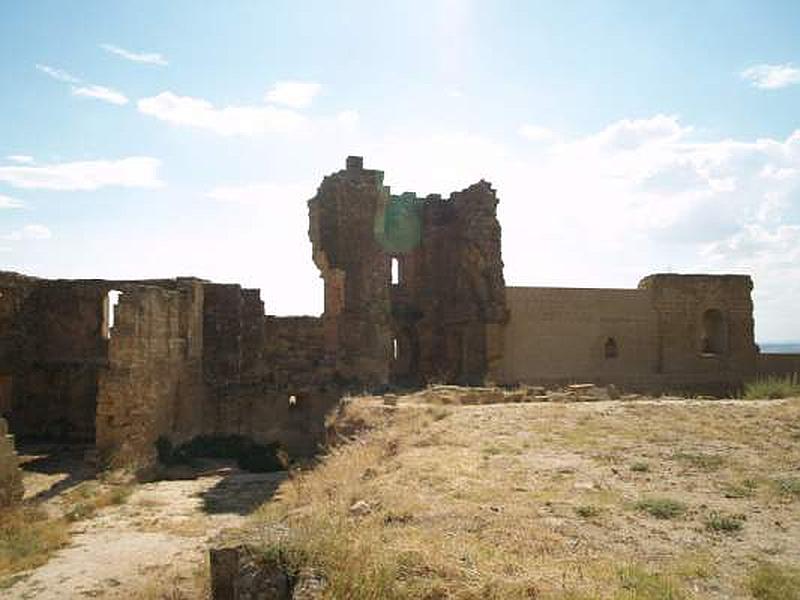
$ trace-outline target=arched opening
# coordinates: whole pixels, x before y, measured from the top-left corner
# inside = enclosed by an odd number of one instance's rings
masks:
[[[609,337],[606,341],[604,345],[604,358],[609,359],[617,358],[619,354],[618,344],[615,338]]]
[[[393,358],[396,362],[397,361],[399,357],[399,349],[398,340],[397,338],[393,338],[392,342],[393,346]]]
[[[702,319],[702,327],[701,350],[702,354],[724,354],[727,347],[727,326],[722,312],[718,309],[709,309],[704,312]]]

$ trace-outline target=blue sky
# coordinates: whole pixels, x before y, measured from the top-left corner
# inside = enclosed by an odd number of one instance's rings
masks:
[[[0,268],[53,277],[144,277],[192,275],[260,287],[269,313],[318,314],[322,308],[322,286],[311,260],[305,204],[324,174],[342,168],[346,154],[364,154],[367,167],[384,169],[392,190],[449,193],[485,177],[497,187],[508,284],[630,288],[651,271],[750,273],[755,279],[757,338],[762,341],[800,339],[796,310],[800,281],[800,2],[477,2],[450,0],[418,2],[85,2],[4,2],[0,19]]]

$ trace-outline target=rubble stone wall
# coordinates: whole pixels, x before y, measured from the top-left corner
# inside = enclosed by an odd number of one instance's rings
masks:
[[[17,455],[14,446],[14,437],[9,434],[7,422],[0,417],[0,508],[5,508],[18,504],[22,499],[24,491],[21,472]]]
[[[779,376],[796,375],[800,378],[800,354],[789,354],[763,353],[758,355],[758,372],[760,376]]]
[[[201,433],[203,421],[202,336],[202,315],[203,291],[200,283],[185,281],[170,287],[147,285],[123,285],[115,320],[108,342],[108,367],[100,371],[97,399],[97,448],[102,459],[123,466],[145,466],[155,461],[155,442],[161,436],[169,437],[174,442],[179,442]]]

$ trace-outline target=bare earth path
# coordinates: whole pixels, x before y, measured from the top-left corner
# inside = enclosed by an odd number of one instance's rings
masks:
[[[248,513],[269,498],[282,478],[282,474],[250,474],[231,469],[221,469],[193,479],[161,481],[135,485],[133,492],[124,504],[103,508],[93,517],[73,524],[71,543],[42,566],[22,575],[14,585],[3,591],[4,597],[42,600],[76,598],[197,598],[205,596],[208,542],[223,530],[242,525]],[[38,475],[34,475],[30,483],[36,485]],[[57,496],[46,502],[58,503]]]

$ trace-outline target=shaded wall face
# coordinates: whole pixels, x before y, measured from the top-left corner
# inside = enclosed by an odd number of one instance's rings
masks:
[[[399,256],[400,281],[392,287],[392,312],[399,351],[394,371],[398,379],[417,382],[442,381],[477,384],[492,376],[501,352],[501,326],[507,317],[499,224],[496,217],[497,197],[487,182],[480,182],[444,200],[436,196],[418,201],[421,225],[419,246]]]
[[[95,437],[95,421],[98,372],[106,362],[107,344],[103,336],[104,310],[104,290],[101,286],[64,282],[39,282],[25,297],[16,314],[15,327],[17,334],[15,348],[17,355],[12,375],[12,402],[10,419],[12,429],[19,437],[78,442],[93,442]]]
[[[656,328],[657,316],[649,301],[648,295],[640,290],[537,288],[510,287],[506,290],[510,319],[504,331],[505,341],[500,380],[506,383],[590,380],[598,383],[611,382],[620,383],[629,376],[655,374],[657,347]]]

